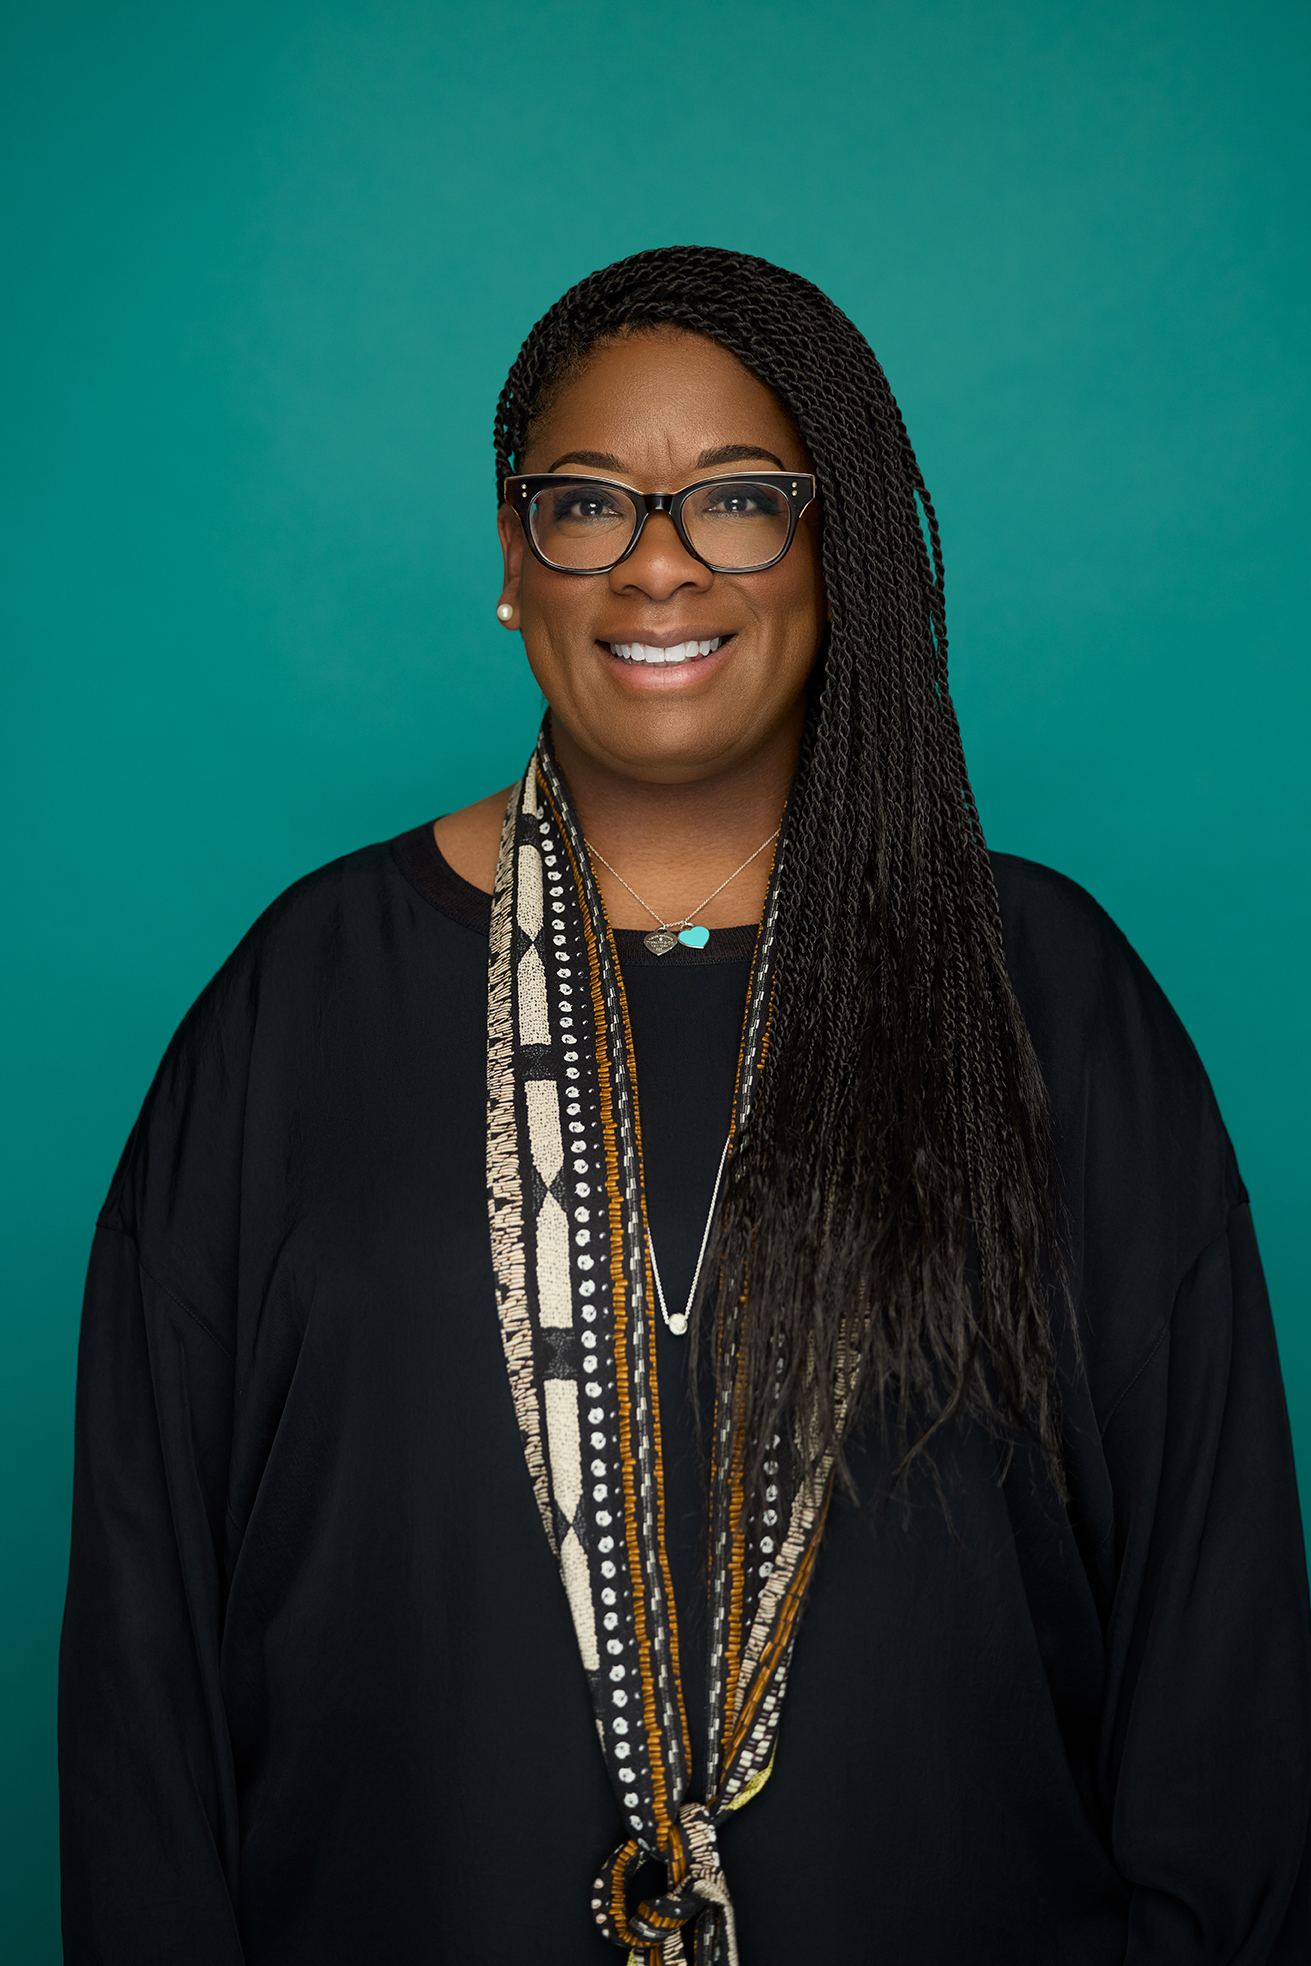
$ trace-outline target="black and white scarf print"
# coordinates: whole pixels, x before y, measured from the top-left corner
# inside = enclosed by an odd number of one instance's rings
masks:
[[[603,1865],[591,1905],[601,1930],[640,1966],[737,1966],[734,1912],[717,1854],[716,1824],[751,1799],[768,1778],[791,1654],[832,1485],[828,1463],[810,1483],[798,1482],[776,1436],[764,1509],[748,1510],[733,1420],[737,1327],[720,1306],[711,1482],[709,1735],[713,1776],[704,1799],[688,1797],[691,1753],[679,1673],[679,1637],[664,1541],[659,1399],[633,1050],[617,953],[571,801],[544,728],[533,759],[507,805],[493,898],[489,990],[488,1201],[500,1324],[522,1442],[546,1535],[558,1557],[604,1755],[629,1836]],[[742,1151],[766,1038],[778,893],[786,862],[786,826],[776,856],[750,984],[729,1154]],[[629,1880],[651,1858],[666,1865],[664,1894],[629,1907]]]

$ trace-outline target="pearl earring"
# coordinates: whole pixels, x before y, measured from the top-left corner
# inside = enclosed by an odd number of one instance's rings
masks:
[[[512,619],[514,612],[513,605],[503,602],[496,607],[497,618],[503,623],[507,623]]]

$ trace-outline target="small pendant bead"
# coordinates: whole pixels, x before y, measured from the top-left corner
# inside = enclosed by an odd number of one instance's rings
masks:
[[[668,1327],[673,1336],[680,1337],[685,1336],[688,1328],[688,1320],[685,1314],[678,1312],[668,1317]]]

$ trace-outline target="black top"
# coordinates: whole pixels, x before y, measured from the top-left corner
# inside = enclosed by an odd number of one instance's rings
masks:
[[[115,1178],[95,1242],[81,1339],[72,1563],[61,1664],[65,1956],[70,1966],[361,1966],[364,1961],[614,1966],[620,1957],[591,1923],[590,1879],[625,1831],[602,1762],[564,1591],[542,1529],[518,1438],[494,1304],[484,1179],[488,897],[453,876],[425,828],[314,873],[269,909],[191,1011],[170,1047]],[[1026,1966],[1301,1961],[1311,1955],[1311,1627],[1288,1423],[1247,1200],[1202,1067],[1164,997],[1114,926],[1081,889],[1030,862],[995,856],[1009,963],[1054,1105],[1086,1374],[1066,1399],[1070,1509],[1022,1462],[999,1484],[994,1449],[967,1430],[947,1474],[952,1526],[928,1493],[903,1523],[835,1501],[786,1696],[773,1779],[721,1832],[744,1966]],[[718,931],[705,951],[650,958],[636,932],[618,936],[634,1031],[652,1232],[671,1307],[687,1292],[728,1118],[753,931]],[[661,1331],[659,1359],[670,1471],[671,1561],[685,1620],[697,1602],[699,1497],[678,1343]]]

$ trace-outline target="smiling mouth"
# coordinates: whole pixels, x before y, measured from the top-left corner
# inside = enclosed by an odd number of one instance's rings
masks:
[[[634,643],[611,642],[604,644],[615,657],[623,662],[671,665],[684,663],[702,658],[718,650],[729,637],[719,636],[707,639],[693,640],[665,647]]]

